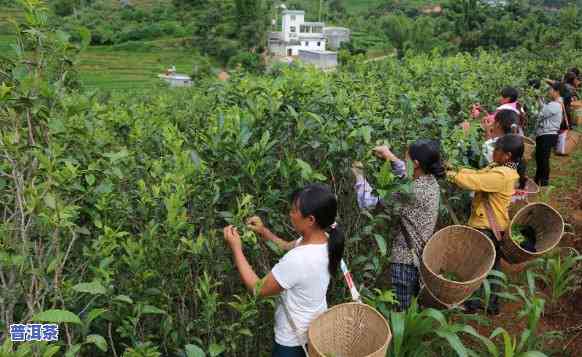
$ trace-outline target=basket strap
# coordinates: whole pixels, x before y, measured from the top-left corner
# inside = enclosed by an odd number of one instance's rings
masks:
[[[279,302],[282,307],[288,321],[291,327],[294,331],[299,342],[301,343],[302,340],[302,335],[296,325],[291,315],[289,310],[282,297],[280,295],[279,300]],[[310,357],[307,349],[305,345],[301,344],[301,346],[304,351],[306,357]]]
[[[569,117],[568,119],[568,114],[564,105],[562,101],[560,104],[561,104],[563,116],[563,121],[567,122],[566,123],[567,128],[566,130],[570,128]]]
[[[500,242],[502,241],[503,237],[500,230],[496,220],[495,217],[491,204],[489,200],[489,196],[486,196],[484,202],[486,213],[487,218],[489,222],[490,227],[492,230],[497,240]]]
[[[344,260],[342,258],[340,265],[344,278],[350,290],[352,297],[353,301],[360,303],[362,303],[360,295],[354,283],[350,272]],[[299,341],[301,342],[302,336],[293,319],[289,310],[282,297],[279,297],[279,302],[282,307],[288,321],[291,327],[294,331]],[[310,357],[308,351],[305,345],[300,345],[303,349],[306,357]]]
[[[354,302],[362,302],[361,299],[360,295],[353,281],[352,276],[344,260],[342,259],[340,263],[340,267],[347,285],[350,290],[351,295]]]

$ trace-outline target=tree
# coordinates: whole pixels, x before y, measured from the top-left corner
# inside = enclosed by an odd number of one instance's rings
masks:
[[[421,16],[415,19],[410,36],[411,41],[415,50],[427,52],[433,49],[439,43],[435,39],[435,21],[433,18],[426,16]]]
[[[486,18],[483,13],[483,7],[479,0],[451,0],[445,7],[445,13],[448,19],[450,19],[455,25],[455,31],[457,35],[461,36],[467,32],[476,30],[480,28],[481,24]]]
[[[204,4],[198,5],[193,10],[194,15],[195,13],[193,40],[195,46],[200,49],[201,53],[208,55],[219,57],[227,54],[232,53],[233,42],[236,38],[237,31],[234,18],[234,4],[232,0],[209,0]],[[221,58],[225,63],[228,59]]]
[[[249,50],[266,45],[267,33],[269,29],[270,21],[270,4],[265,0],[235,0],[235,16],[237,31],[237,36],[243,49]]]
[[[578,14],[578,9],[576,5],[571,5],[561,9],[559,13],[560,29],[568,34],[574,32],[580,28]]]
[[[395,49],[396,49],[398,58],[403,58],[406,42],[410,40],[411,34],[413,30],[413,23],[411,19],[403,15],[399,14],[397,15],[389,15],[384,18],[382,22],[382,27],[386,35]]]
[[[335,15],[340,15],[345,14],[346,11],[343,0],[329,0],[328,3],[329,8],[331,12]]]

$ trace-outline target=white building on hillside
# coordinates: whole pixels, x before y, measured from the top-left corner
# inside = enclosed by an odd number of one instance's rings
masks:
[[[324,23],[320,22],[304,22],[305,12],[298,10],[284,10],[282,13],[282,32],[271,32],[269,36],[269,49],[271,53],[280,56],[298,56],[300,50],[319,51],[326,51],[326,38],[324,34]]]
[[[342,43],[350,41],[351,32],[348,28],[340,27],[324,27],[324,34],[327,41],[327,45],[328,49],[333,50],[338,50]]]
[[[481,2],[490,6],[497,7],[503,7],[507,6],[507,0],[480,0],[483,1]]]
[[[337,67],[338,63],[337,52],[327,51],[321,51],[303,50],[303,49],[299,51],[299,59],[305,64],[312,65],[320,69],[331,69]]]

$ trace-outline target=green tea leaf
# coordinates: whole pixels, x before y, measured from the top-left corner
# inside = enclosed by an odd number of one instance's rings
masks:
[[[51,209],[56,209],[56,200],[54,195],[50,193],[47,193],[44,197],[44,201],[47,207],[48,207]]]
[[[189,344],[185,346],[185,352],[187,357],[206,357],[206,353],[199,347],[195,345]]]
[[[214,357],[218,356],[224,352],[225,351],[225,347],[224,346],[219,344],[214,343],[210,345],[208,350],[210,357]]]
[[[99,282],[97,281],[92,281],[94,282],[86,283],[81,283],[76,285],[72,287],[72,289],[78,292],[91,294],[92,295],[102,295],[106,294],[106,290],[104,286]]]
[[[124,302],[129,304],[133,304],[133,301],[129,296],[125,295],[118,295],[114,297],[113,300],[116,301]]]
[[[32,321],[46,322],[57,323],[68,323],[81,324],[80,318],[75,314],[69,311],[65,310],[55,309],[50,309],[52,310],[47,310],[40,313],[32,317]]]
[[[387,246],[386,241],[383,236],[382,236],[378,234],[374,234],[374,237],[378,245],[378,247],[383,257],[386,256],[387,252]]]
[[[67,352],[66,351],[65,357],[73,357],[77,356],[77,355],[81,349],[82,345],[80,344],[74,344],[76,345],[72,345]]]
[[[96,334],[92,334],[87,336],[85,342],[90,344],[94,344],[97,348],[104,352],[107,352],[108,348],[105,338],[100,335]]]
[[[51,357],[53,356],[60,350],[61,346],[53,346],[55,345],[51,346],[43,353],[42,357]]]
[[[166,311],[163,310],[151,305],[145,305],[142,311],[143,314],[166,314]]]

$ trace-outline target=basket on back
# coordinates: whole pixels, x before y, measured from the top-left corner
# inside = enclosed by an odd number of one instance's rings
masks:
[[[527,162],[528,161],[532,159],[534,151],[535,151],[536,143],[534,140],[528,137],[524,136],[523,139],[524,145],[524,149],[523,160]]]
[[[513,203],[520,201],[526,201],[530,198],[534,197],[540,192],[540,188],[532,179],[528,178],[526,182],[525,187],[521,189],[516,188],[511,201]]]
[[[308,329],[309,353],[310,357],[326,357],[330,356],[341,357],[385,357],[392,335],[388,323],[382,315],[370,306],[355,302],[342,304],[333,307],[313,321]]]
[[[576,131],[572,130],[568,130],[565,135],[566,135],[565,143],[561,147],[559,143],[558,146],[562,148],[560,150],[556,149],[555,154],[563,156],[567,156],[573,153],[580,142],[582,142],[582,134]],[[559,141],[560,144],[560,138]]]
[[[420,304],[423,308],[433,308],[441,310],[448,310],[454,307],[455,305],[446,304],[440,300],[436,297],[434,295],[426,285],[422,286],[418,295],[418,300]]]
[[[509,207],[509,216],[512,217],[522,208],[528,204],[529,204],[529,199],[536,196],[540,192],[540,188],[532,179],[528,178],[526,184],[526,186],[522,189],[516,188],[514,193],[511,199],[511,203]]]
[[[504,259],[513,264],[519,264],[534,259],[543,255],[557,246],[564,232],[564,222],[562,216],[555,209],[544,203],[531,203],[518,211],[511,221],[510,228],[501,243],[500,247],[503,253]],[[535,244],[536,252],[529,251],[523,248],[512,239],[512,226],[519,225],[530,226],[535,232],[536,239]]]
[[[445,304],[454,305],[466,300],[480,285],[494,265],[495,259],[495,247],[488,237],[474,228],[458,225],[454,225],[445,228],[434,234],[424,248],[420,270],[422,279],[425,284],[436,298]],[[442,274],[455,274],[457,281],[450,280]]]
[[[581,126],[582,124],[582,108],[581,108],[573,111],[572,116],[572,121],[574,125]]]

